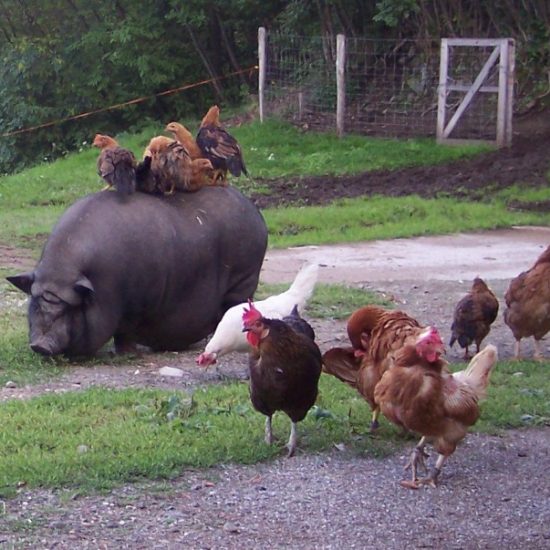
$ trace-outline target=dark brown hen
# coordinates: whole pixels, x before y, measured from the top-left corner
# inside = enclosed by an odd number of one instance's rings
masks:
[[[321,352],[311,337],[311,332],[306,329],[307,335],[303,332],[295,330],[287,323],[282,320],[264,318],[251,302],[243,315],[243,330],[247,332],[247,339],[251,347],[249,358],[250,378],[250,398],[255,409],[266,416],[265,439],[269,445],[273,439],[271,422],[273,414],[277,411],[283,411],[291,419],[291,431],[287,446],[289,458],[294,454],[297,442],[297,423],[303,419],[316,400],[322,363]]]
[[[491,324],[495,321],[499,308],[499,302],[495,295],[481,278],[476,277],[473,282],[471,289],[457,304],[455,308],[451,330],[452,334],[449,344],[452,347],[457,340],[461,348],[465,349],[464,355],[464,359],[470,359],[468,347],[474,342],[476,346],[476,353],[479,353],[481,342],[489,333]]]
[[[241,148],[236,139],[223,128],[219,120],[219,107],[215,105],[209,109],[202,121],[197,135],[196,142],[204,157],[210,160],[214,169],[218,172],[221,179],[225,182],[228,170],[234,176],[239,177],[241,173],[248,174],[243,158]]]

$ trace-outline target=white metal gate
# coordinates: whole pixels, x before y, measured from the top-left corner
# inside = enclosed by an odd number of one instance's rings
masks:
[[[499,147],[510,146],[512,139],[512,118],[515,54],[515,43],[513,39],[457,39],[443,38],[441,42],[440,73],[439,79],[437,125],[437,140],[442,143],[472,141],[468,139],[455,139],[450,136],[460,119],[466,112],[474,97],[478,93],[498,93],[496,119],[496,135],[494,141],[490,140]],[[481,48],[494,47],[485,63],[472,83],[455,82],[449,62],[449,54],[450,48]],[[452,114],[448,110],[447,98],[450,92],[465,92],[464,96]],[[487,79],[498,59],[498,84],[492,85],[487,83]],[[488,140],[476,140],[486,142]]]

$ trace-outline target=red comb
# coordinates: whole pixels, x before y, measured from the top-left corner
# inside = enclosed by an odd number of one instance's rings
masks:
[[[249,298],[248,302],[249,308],[248,310],[245,306],[243,309],[242,321],[245,326],[249,326],[262,317],[262,314],[255,307],[252,301]]]
[[[429,326],[419,335],[418,341],[435,344],[444,344],[438,331],[435,327]]]

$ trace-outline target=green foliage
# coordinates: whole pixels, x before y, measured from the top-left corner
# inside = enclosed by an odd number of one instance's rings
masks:
[[[373,19],[375,21],[381,22],[389,27],[394,28],[402,24],[404,20],[408,19],[410,15],[419,11],[417,0],[380,0],[376,2],[376,8],[377,12]]]

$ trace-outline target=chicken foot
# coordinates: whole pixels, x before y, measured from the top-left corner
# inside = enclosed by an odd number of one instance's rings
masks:
[[[437,486],[438,478],[444,463],[447,457],[443,454],[439,454],[435,465],[430,471],[428,475],[424,478],[418,479],[413,479],[411,482],[407,481],[401,481],[402,486],[413,489],[419,489],[421,486],[428,485],[434,488],[438,487]]]
[[[288,452],[287,457],[289,458],[293,456],[295,452],[297,445],[297,423],[292,421],[291,422],[291,429],[289,439],[287,445]],[[265,423],[265,441],[269,446],[273,443],[272,420],[272,416],[267,416]]]
[[[293,421],[291,421],[291,430],[289,439],[287,445],[288,451],[287,458],[289,458],[293,456],[295,452],[297,444],[297,423]]]
[[[438,480],[439,475],[441,471],[443,465],[447,457],[443,454],[439,454],[435,465],[430,471],[429,475],[426,477],[418,480],[417,483],[418,487],[425,485],[429,485],[434,488],[436,488]]]
[[[426,437],[422,437],[411,453],[411,456],[407,464],[405,465],[404,470],[408,470],[410,467],[412,476],[411,481],[405,480],[401,481],[401,485],[408,488],[418,488],[417,483],[417,471],[418,467],[422,468],[425,472],[427,469],[425,461],[429,456],[425,450],[426,441]]]

